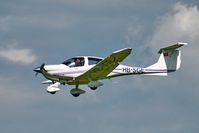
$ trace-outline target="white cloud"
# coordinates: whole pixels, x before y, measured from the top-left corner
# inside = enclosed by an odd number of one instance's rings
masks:
[[[170,77],[174,74],[171,74],[169,78],[181,81],[187,81],[187,79],[193,79],[188,81],[193,85],[194,84],[195,85],[198,81],[198,76],[199,72],[197,67],[199,66],[198,54],[199,46],[198,41],[199,43],[199,11],[197,6],[193,5],[187,5],[180,3],[175,3],[168,13],[164,14],[159,18],[157,20],[155,24],[155,29],[151,36],[149,37],[145,44],[146,45],[139,45],[139,47],[136,47],[136,54],[140,49],[140,53],[142,53],[142,58],[143,56],[143,51],[147,50],[147,53],[149,49],[148,57],[144,55],[142,62],[149,65],[151,64],[158,59],[158,56],[157,51],[162,47],[168,46],[174,44],[178,42],[185,42],[189,43],[189,45],[182,48],[180,48],[182,52],[182,62],[180,71],[178,71],[178,74],[173,77]],[[135,31],[134,33],[133,30],[128,30],[128,36],[127,41],[133,42],[133,38],[140,32],[136,32],[136,27],[135,29],[134,27]],[[139,84],[139,80],[140,79],[136,78],[137,82],[137,84]],[[141,86],[142,86],[143,79],[142,78],[140,85]],[[174,77],[179,75],[178,79]],[[150,80],[154,81],[154,77]],[[164,83],[160,81],[162,85]],[[140,87],[140,88],[144,88],[145,87]],[[151,79],[146,79],[149,80]],[[173,80],[169,81],[170,82]]]
[[[198,44],[199,40],[199,12],[198,7],[194,5],[195,6],[191,5],[191,6],[179,3],[176,3],[172,8],[170,12],[161,17],[158,21],[156,25],[156,28],[153,34],[146,44],[149,48],[150,46],[151,52],[157,51],[160,47],[161,47],[173,44],[180,41],[183,42],[187,42],[190,44],[182,49],[182,62],[183,70],[192,75],[193,77],[193,75],[197,76],[198,74],[196,66],[199,66],[198,54],[199,46]]]
[[[26,65],[30,64],[36,61],[37,57],[33,54],[31,49],[26,48],[20,49],[15,47],[17,46],[10,45],[5,49],[1,49],[0,52],[0,58],[3,58],[12,62]]]
[[[167,44],[171,44],[175,43],[179,41],[183,41],[191,43],[193,43],[199,40],[198,35],[199,37],[199,12],[197,6],[192,6],[184,5],[180,3],[176,3],[173,7],[171,11],[167,14],[160,18],[158,22],[157,23],[156,29],[149,42],[151,48],[156,47],[161,45],[163,46]]]

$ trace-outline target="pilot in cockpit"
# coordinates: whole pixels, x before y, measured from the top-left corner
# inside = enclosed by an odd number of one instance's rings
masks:
[[[67,66],[72,67],[81,66],[81,62],[79,58],[74,58],[72,63],[71,61],[71,63]]]
[[[79,58],[75,58],[74,60],[75,64],[75,66],[81,66],[81,63]]]

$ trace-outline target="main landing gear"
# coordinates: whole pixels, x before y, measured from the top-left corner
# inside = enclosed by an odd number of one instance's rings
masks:
[[[96,87],[90,87],[91,90],[96,90],[98,88]]]
[[[85,94],[83,93],[87,92],[83,90],[78,88],[78,85],[76,85],[76,87],[69,92],[75,97],[77,97],[81,94]]]

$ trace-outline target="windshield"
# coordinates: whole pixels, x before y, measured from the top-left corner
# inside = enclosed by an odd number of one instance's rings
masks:
[[[70,67],[75,67],[84,66],[84,62],[85,62],[83,57],[79,57],[81,58],[72,58],[67,60],[62,63],[63,64],[64,64]]]

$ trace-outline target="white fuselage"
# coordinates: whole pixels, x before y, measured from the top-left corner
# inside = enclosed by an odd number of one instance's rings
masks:
[[[44,68],[47,71],[46,74],[44,74],[45,77],[50,80],[59,81],[60,79],[58,78],[62,77],[62,80],[64,76],[67,84],[67,80],[72,80],[77,77],[81,75],[87,71],[89,70],[97,64],[89,65],[88,61],[88,57],[86,56],[84,56],[84,59],[85,61],[83,66],[74,67],[70,67],[64,64],[52,65],[45,65]],[[144,72],[144,68],[137,67],[133,67],[122,65],[118,65],[112,72],[108,74],[106,78],[103,78],[103,79],[115,77],[120,76],[131,74],[140,74]]]

